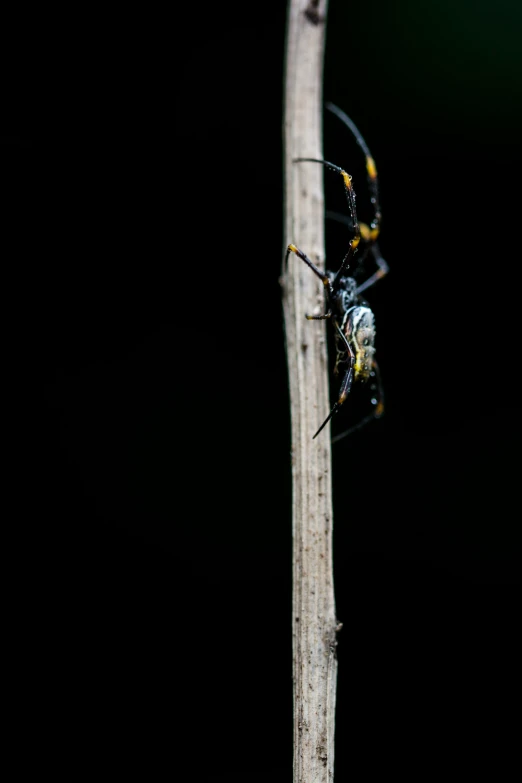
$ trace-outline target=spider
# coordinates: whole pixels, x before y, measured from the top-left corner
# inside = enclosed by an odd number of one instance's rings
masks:
[[[327,417],[313,437],[317,436],[339,410],[348,397],[353,381],[367,382],[371,376],[377,381],[377,398],[373,398],[374,411],[355,426],[335,437],[333,441],[339,440],[374,418],[379,418],[384,410],[382,386],[378,366],[375,360],[375,325],[373,311],[360,295],[388,273],[388,265],[381,255],[376,241],[379,235],[381,219],[376,166],[366,143],[356,126],[344,112],[333,104],[327,103],[326,108],[334,114],[348,127],[365,156],[368,185],[370,193],[373,215],[370,225],[358,222],[352,178],[347,172],[338,166],[325,160],[308,158],[297,158],[294,162],[318,162],[342,177],[351,218],[335,213],[327,213],[327,217],[331,217],[347,225],[353,230],[354,236],[350,241],[349,248],[337,272],[322,271],[294,244],[288,245],[285,260],[285,266],[291,251],[304,261],[323,282],[326,300],[326,313],[319,315],[306,315],[307,320],[319,320],[330,319],[335,331],[336,357],[334,373],[338,375],[342,366],[343,374],[338,397]],[[350,263],[361,245],[360,265],[371,256],[378,269],[359,285],[348,273]]]

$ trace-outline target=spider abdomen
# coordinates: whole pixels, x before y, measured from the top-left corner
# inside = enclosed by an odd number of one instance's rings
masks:
[[[353,349],[355,356],[354,372],[356,380],[366,381],[369,377],[373,367],[373,359],[375,351],[375,322],[373,313],[370,308],[361,306],[356,306],[347,314],[343,326],[345,334]]]

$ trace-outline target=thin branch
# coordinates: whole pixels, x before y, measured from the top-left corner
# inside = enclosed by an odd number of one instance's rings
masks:
[[[306,321],[305,315],[324,308],[323,284],[297,255],[291,252],[282,274],[283,297],[291,403],[293,498],[293,616],[294,726],[294,783],[331,783],[333,779],[335,709],[337,669],[335,650],[337,626],[333,588],[332,537],[331,452],[328,428],[311,440],[330,409],[328,387],[325,321]],[[286,48],[284,144],[285,148],[285,254],[287,243],[296,244],[323,270],[325,265],[324,234],[323,170],[321,166],[293,162],[298,157],[322,158],[322,78],[327,0],[289,0]]]

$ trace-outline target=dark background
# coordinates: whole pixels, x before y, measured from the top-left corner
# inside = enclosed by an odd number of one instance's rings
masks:
[[[21,515],[32,523],[21,549],[28,575],[29,667],[36,675],[33,695],[54,739],[45,746],[56,775],[73,781],[103,763],[115,774],[154,767],[172,776],[189,761],[193,780],[288,780],[292,764],[290,431],[279,278],[282,255],[282,89],[285,10],[229,4],[185,11],[177,18],[105,17],[70,19],[30,57],[15,58],[2,152],[11,199],[17,303],[10,329],[23,372],[24,418],[34,419],[24,457]],[[331,1],[329,14],[324,95],[351,115],[368,141],[379,170],[383,216],[381,249],[392,271],[368,296],[377,320],[377,350],[386,393],[386,416],[334,447],[335,579],[340,633],[336,771],[339,779],[361,765],[372,771],[414,768],[420,747],[423,767],[442,761],[458,746],[482,765],[495,749],[492,738],[513,693],[520,546],[519,477],[519,203],[522,70],[520,39],[522,12],[513,1],[440,3]],[[364,168],[344,127],[325,117],[325,156],[353,172],[361,218],[365,216]],[[327,178],[327,204],[344,209],[338,185]],[[336,228],[328,228],[329,265],[340,257]]]

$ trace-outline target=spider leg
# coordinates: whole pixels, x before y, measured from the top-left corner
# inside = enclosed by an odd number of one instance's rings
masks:
[[[310,315],[306,314],[305,316],[307,320],[324,320],[330,318],[332,315],[332,310],[330,310],[324,314],[316,315]]]
[[[389,267],[386,261],[381,255],[377,242],[374,241],[364,247],[361,255],[358,260],[358,264],[360,267],[368,255],[372,255],[379,269],[356,289],[356,293],[360,293],[373,285],[379,280],[383,278],[389,271]],[[353,229],[353,221],[349,216],[333,211],[326,211],[325,216],[328,219],[332,219],[346,226],[350,229]],[[369,237],[370,228],[363,223],[360,223],[361,236],[364,241],[366,234]]]
[[[384,412],[384,395],[379,368],[374,359],[373,365],[377,383],[377,397],[375,409],[373,413],[365,417],[360,421],[358,423],[332,438],[332,444],[352,434],[362,428],[367,424],[376,419],[380,418]]]
[[[338,332],[345,344],[349,357],[349,366],[343,378],[340,389],[338,399],[334,404],[328,416],[314,435],[314,440],[322,430],[340,408],[345,401],[350,391],[353,379],[354,371],[355,355],[346,337],[339,327],[337,323],[335,323]]]
[[[378,266],[378,270],[359,286],[357,287],[356,292],[358,294],[372,286],[379,280],[383,278],[389,272],[389,267],[387,263],[381,255],[377,244],[375,242],[368,250],[371,252]]]
[[[321,280],[325,288],[325,292],[328,305],[329,304],[332,287],[330,280],[327,274],[323,272],[309,259],[307,255],[294,245],[290,244],[287,249],[285,259],[285,266],[286,266],[290,252],[294,253],[306,263]],[[306,315],[305,317],[309,320],[323,320],[331,317],[332,313],[330,307],[325,314],[319,315]]]
[[[322,281],[326,289],[330,292],[331,286],[329,277],[314,264],[308,257],[308,256],[293,244],[289,244],[285,256],[285,266],[287,263],[290,252],[294,253],[305,262]]]
[[[369,230],[368,240],[374,242],[377,238],[379,234],[382,215],[380,210],[378,176],[375,162],[367,145],[359,130],[347,114],[331,102],[326,102],[325,107],[326,109],[337,116],[350,131],[354,137],[356,142],[361,149],[365,156],[366,164],[367,178],[374,215]]]
[[[389,267],[380,254],[376,241],[379,235],[382,216],[380,208],[378,177],[375,162],[367,145],[359,130],[347,114],[332,103],[325,103],[325,108],[337,116],[351,132],[365,156],[366,162],[367,180],[373,212],[373,216],[370,226],[360,223],[360,231],[363,242],[367,243],[367,247],[372,249],[374,258],[379,269],[359,287],[356,292],[360,293],[368,288],[387,274]],[[351,227],[348,219],[342,220],[342,216],[334,213],[329,216]]]
[[[340,285],[341,279],[349,266],[351,258],[355,253],[361,238],[361,232],[357,217],[355,202],[355,194],[352,185],[351,177],[345,170],[330,162],[321,159],[303,158],[296,158],[293,162],[314,162],[322,164],[328,169],[340,174],[343,179],[345,192],[347,197],[350,213],[353,223],[354,237],[350,242],[349,250],[342,262],[335,276],[331,287],[332,293],[336,292]]]

